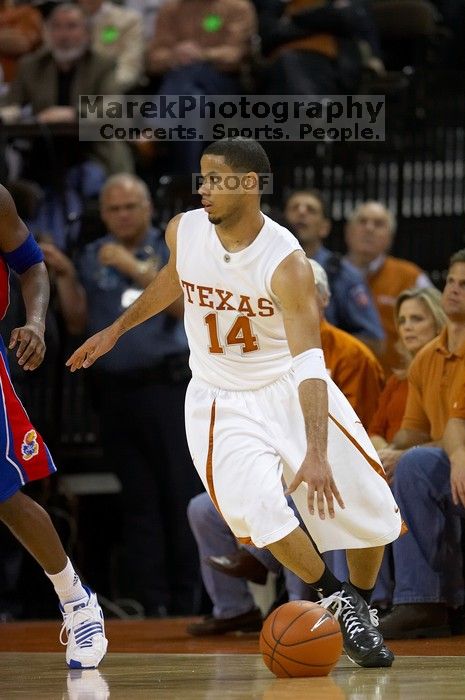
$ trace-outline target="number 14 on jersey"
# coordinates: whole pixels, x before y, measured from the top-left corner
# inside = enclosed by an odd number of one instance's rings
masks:
[[[205,317],[204,321],[208,328],[209,340],[209,352],[213,354],[225,354],[224,345],[240,345],[243,353],[251,352],[259,349],[259,344],[256,336],[254,335],[251,323],[247,316],[239,315],[234,321],[226,335],[224,344],[221,344],[218,329],[218,318],[216,313],[210,313]]]

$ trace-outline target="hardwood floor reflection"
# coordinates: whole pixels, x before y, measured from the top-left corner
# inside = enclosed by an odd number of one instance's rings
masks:
[[[465,697],[465,658],[460,656],[448,657],[398,657],[392,669],[362,669],[353,665],[346,657],[342,658],[329,677],[308,679],[276,679],[265,667],[259,655],[251,654],[151,654],[109,653],[99,670],[67,671],[62,653],[28,653],[2,652],[0,656],[0,700],[11,700],[22,698],[33,700],[148,700],[153,697],[159,700],[391,700],[453,700]]]

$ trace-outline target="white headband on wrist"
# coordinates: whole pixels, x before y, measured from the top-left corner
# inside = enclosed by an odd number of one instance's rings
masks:
[[[303,381],[309,379],[321,379],[326,381],[329,375],[325,365],[323,350],[319,348],[312,348],[301,353],[293,358],[293,367],[298,386]]]

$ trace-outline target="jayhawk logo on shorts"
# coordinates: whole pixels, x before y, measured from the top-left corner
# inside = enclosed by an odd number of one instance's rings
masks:
[[[37,434],[35,430],[29,430],[24,436],[23,441],[21,447],[21,451],[23,459],[27,461],[37,455],[39,451],[39,445],[37,441]]]

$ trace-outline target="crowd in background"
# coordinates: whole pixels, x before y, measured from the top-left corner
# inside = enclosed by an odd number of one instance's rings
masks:
[[[80,143],[68,125],[76,124],[79,94],[239,94],[247,90],[263,94],[342,94],[357,90],[366,71],[382,76],[386,63],[370,2],[335,0],[323,4],[298,0],[136,0],[120,4],[99,0],[74,2],[0,3],[1,119],[8,125],[33,123],[39,127],[34,139],[19,137],[0,142],[4,165],[1,178],[14,194],[20,214],[41,243],[54,291],[46,329],[47,359],[36,375],[27,377],[12,363],[15,387],[29,409],[34,390],[45,406],[60,405],[62,354],[85,336],[111,323],[143,291],[166,261],[167,251],[152,202],[153,174],[159,167],[170,175],[198,170],[199,144],[134,143]],[[397,499],[414,524],[429,517],[439,533],[434,552],[416,530],[387,552],[376,600],[402,619],[386,622],[391,637],[406,626],[448,633],[454,612],[463,605],[460,516],[442,496],[432,503],[428,490],[413,504],[412,478],[426,463],[430,474],[447,473],[448,463],[438,446],[411,451],[411,430],[425,443],[441,441],[450,418],[461,417],[454,392],[462,391],[465,311],[465,258],[459,255],[451,269],[442,299],[426,273],[413,261],[392,256],[396,224],[392,213],[381,201],[361,201],[346,222],[344,250],[331,250],[323,246],[332,226],[324,196],[318,190],[292,191],[277,214],[321,268],[315,268],[320,304],[322,341],[329,370],[356,410],[381,457]],[[120,547],[114,578],[101,583],[108,598],[131,599],[146,616],[189,615],[205,611],[201,579],[213,603],[213,618],[190,630],[194,635],[258,628],[261,620],[244,579],[215,567],[214,556],[244,556],[231,534],[212,523],[217,513],[209,511],[188,453],[183,426],[183,397],[189,378],[187,343],[182,324],[183,305],[179,302],[124,337],[116,349],[96,364],[84,388],[97,421],[102,470],[114,473],[119,479],[118,524],[112,520],[106,536]],[[18,548],[1,532],[5,555],[0,566],[0,614],[7,618],[41,614],[37,609],[22,606],[17,583],[26,564]],[[455,68],[463,67],[464,1],[436,2],[435,22],[446,29],[447,40],[437,60]],[[52,447],[60,447],[56,414],[40,410],[32,417]],[[420,350],[440,333],[434,358],[442,358],[430,383]],[[13,277],[11,307],[1,329],[5,338],[22,312]],[[442,415],[433,414],[422,398],[424,382],[440,396]],[[284,573],[289,598],[305,595],[298,581]],[[443,542],[456,556],[443,561]],[[459,339],[453,349],[448,341],[447,329]],[[333,564],[338,570],[345,564],[335,552]],[[107,518],[98,505],[92,517]],[[267,572],[277,567],[271,562],[262,562]],[[90,210],[93,228],[84,226]],[[40,497],[54,499],[47,490]]]

